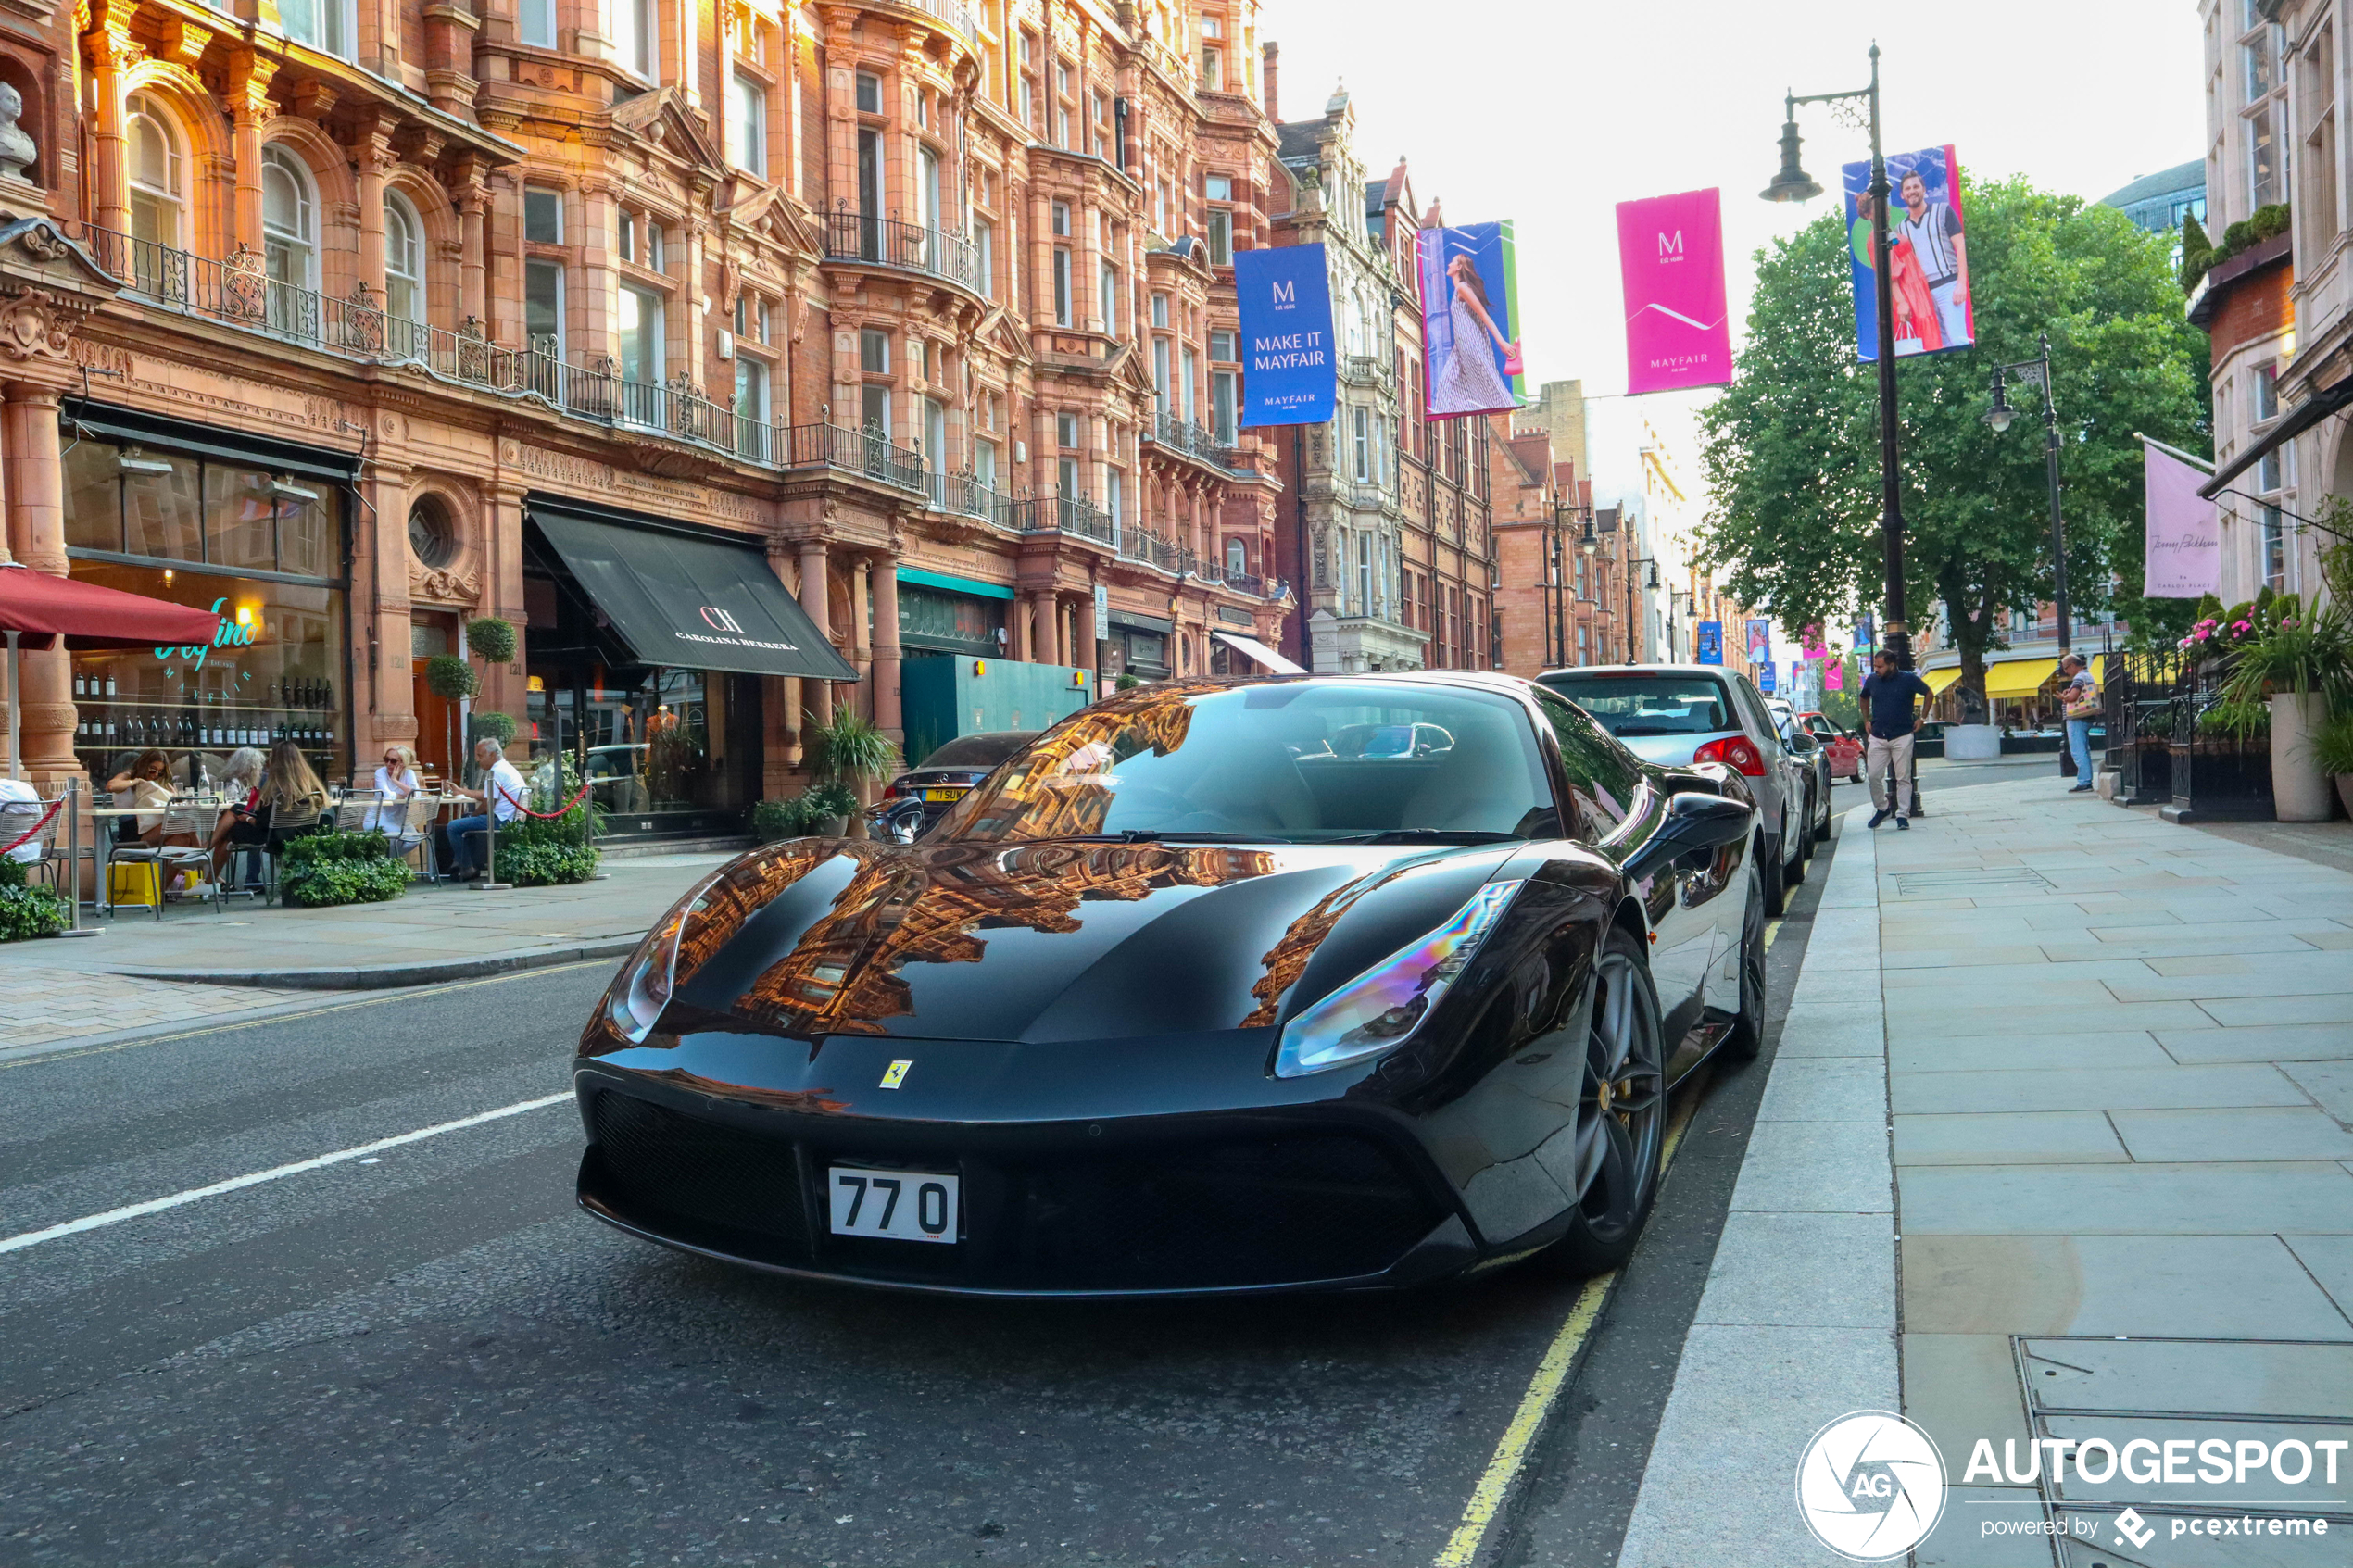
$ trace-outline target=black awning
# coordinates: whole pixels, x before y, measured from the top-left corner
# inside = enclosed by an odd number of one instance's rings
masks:
[[[533,500],[529,513],[588,596],[644,664],[761,675],[796,676],[831,682],[855,682],[858,673],[825,639],[770,568],[761,548],[594,520]]]
[[[2353,375],[2328,388],[2314,394],[2217,471],[2214,477],[2200,488],[2200,496],[2215,499],[2241,475],[2269,453],[2319,423],[2323,419],[2353,404]]]

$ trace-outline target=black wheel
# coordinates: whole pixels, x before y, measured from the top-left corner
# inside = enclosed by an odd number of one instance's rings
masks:
[[[1788,900],[1788,886],[1783,874],[1783,862],[1760,841],[1755,852],[1758,857],[1765,910],[1768,917],[1778,918],[1785,912]]]
[[[1548,1265],[1570,1274],[1585,1275],[1621,1266],[1630,1255],[1656,1193],[1667,1111],[1663,1030],[1656,996],[1641,946],[1622,930],[1613,929],[1597,962],[1586,1062],[1574,1136],[1578,1190],[1567,1234],[1542,1255]]]
[[[1755,1060],[1764,1045],[1766,1001],[1766,915],[1760,878],[1752,878],[1744,913],[1739,971],[1739,1011],[1722,1047],[1730,1059],[1742,1060]]]
[[[1818,801],[1818,819],[1817,826],[1818,839],[1828,839],[1831,834],[1833,813],[1829,790],[1834,788],[1836,781],[1833,777],[1830,782],[1830,787],[1824,790]]]
[[[1809,800],[1804,816],[1795,848],[1784,872],[1784,884],[1793,886],[1804,884],[1814,846],[1813,809]]]

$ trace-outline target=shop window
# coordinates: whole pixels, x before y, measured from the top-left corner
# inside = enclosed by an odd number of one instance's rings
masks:
[[[170,463],[170,473],[126,472],[123,476],[124,551],[128,554],[174,561],[199,562],[204,561],[202,467],[195,460],[149,452],[144,458]]]

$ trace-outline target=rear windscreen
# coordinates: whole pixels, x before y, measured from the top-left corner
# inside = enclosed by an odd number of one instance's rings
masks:
[[[929,755],[921,765],[927,768],[966,768],[993,769],[1035,738],[1038,731],[977,733],[950,741]]]
[[[1542,684],[1584,709],[1613,734],[1625,739],[1651,735],[1698,734],[1738,729],[1725,690],[1709,677],[1652,674],[1605,675],[1568,674],[1546,677]]]

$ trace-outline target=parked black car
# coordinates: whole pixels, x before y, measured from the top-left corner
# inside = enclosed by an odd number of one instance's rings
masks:
[[[1037,737],[1038,731],[979,732],[958,737],[935,749],[918,766],[894,778],[867,814],[870,834],[909,843],[937,823],[962,797],[998,766]]]
[[[1407,1286],[1541,1255],[1572,1273],[1613,1267],[1630,1253],[1657,1186],[1670,1085],[1716,1048],[1753,1054],[1763,1024],[1764,924],[1757,818],[1747,779],[1729,765],[1647,765],[1551,691],[1506,676],[1424,671],[1408,675],[1176,681],[1114,696],[1054,725],[964,797],[920,844],[801,838],[751,851],[696,885],[626,962],[582,1035],[573,1076],[588,1139],[577,1190],[591,1215],[673,1248],[778,1273],[940,1293],[1072,1296]],[[1428,746],[1355,746],[1363,725],[1425,735]]]

